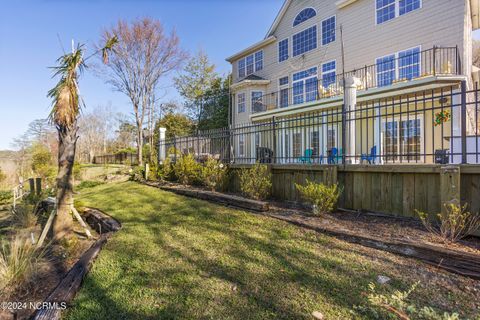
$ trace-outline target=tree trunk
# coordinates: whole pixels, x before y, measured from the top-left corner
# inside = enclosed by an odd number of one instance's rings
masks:
[[[138,165],[141,166],[143,165],[143,129],[141,129],[137,131],[137,149]]]
[[[54,239],[58,240],[69,234],[72,230],[73,220],[71,213],[71,205],[73,205],[73,168],[75,157],[75,153],[77,138],[77,126],[75,121],[71,128],[64,127],[58,128],[59,138],[58,165],[57,186],[57,213],[55,217],[53,228],[54,235]]]

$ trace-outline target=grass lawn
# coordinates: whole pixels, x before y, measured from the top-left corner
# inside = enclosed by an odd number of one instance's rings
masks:
[[[103,185],[83,190],[77,198],[88,205],[102,209],[122,222],[124,228],[112,237],[100,254],[73,305],[66,314],[66,319],[311,319],[312,311],[320,311],[329,319],[351,319],[351,307],[364,302],[367,285],[379,275],[385,275],[394,279],[384,290],[406,289],[417,280],[423,281],[412,298],[420,304],[424,303],[448,311],[457,310],[473,318],[476,311],[471,303],[476,297],[464,287],[479,284],[474,281],[439,271],[412,260],[351,244],[266,217],[183,197],[131,182]]]

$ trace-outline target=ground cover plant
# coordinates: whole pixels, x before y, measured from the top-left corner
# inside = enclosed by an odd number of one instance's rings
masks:
[[[367,316],[354,310],[354,306],[366,304],[368,284],[376,281],[379,274],[393,279],[380,289],[384,294],[408,290],[415,282],[421,282],[411,296],[418,306],[429,306],[440,312],[459,312],[461,317],[474,318],[480,307],[477,297],[480,289],[478,281],[450,274],[418,262],[381,251],[351,244],[271,218],[173,194],[133,182],[125,182],[84,189],[78,198],[87,205],[98,207],[122,222],[123,228],[110,239],[100,254],[72,306],[65,315],[66,319],[288,319],[312,319],[312,312],[319,311],[328,319],[371,319]]]

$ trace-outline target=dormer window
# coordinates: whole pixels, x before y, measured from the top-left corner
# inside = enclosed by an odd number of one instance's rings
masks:
[[[303,10],[296,16],[296,17],[294,21],[293,26],[294,27],[316,16],[316,11],[312,8],[307,8]]]

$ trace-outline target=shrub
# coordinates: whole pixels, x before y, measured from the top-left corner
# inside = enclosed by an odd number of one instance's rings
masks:
[[[174,181],[175,179],[175,173],[173,167],[172,161],[168,156],[163,162],[163,164],[159,167],[158,172],[159,179],[164,180],[170,181]]]
[[[456,199],[454,201],[444,204],[445,212],[437,214],[438,221],[432,221],[429,215],[421,211],[415,210],[425,227],[428,231],[441,237],[444,242],[455,242],[480,228],[480,214],[476,213],[467,212],[467,203],[463,206],[460,205]]]
[[[11,190],[7,190],[3,191],[0,191],[0,205],[2,205],[12,203],[13,199],[13,194]]]
[[[39,270],[42,263],[45,262],[45,249],[36,249],[35,247],[28,238],[22,238],[17,236],[8,243],[2,245],[0,252],[0,292],[6,295],[10,294],[25,286],[31,282]]]
[[[34,228],[37,222],[37,217],[35,214],[33,206],[29,205],[27,205],[21,204],[23,205],[18,205],[12,210],[12,214],[13,222],[18,226],[22,228]]]
[[[77,187],[77,189],[93,188],[94,187],[104,184],[104,182],[98,181],[84,180],[86,181],[82,181]]]
[[[136,166],[134,167],[133,167],[129,170],[130,180],[135,181],[142,181],[144,178],[145,170],[143,166]]]
[[[303,199],[312,204],[313,208],[313,215],[319,215],[332,212],[336,207],[338,199],[341,193],[341,192],[336,183],[330,187],[320,183],[316,183],[308,180],[306,186],[295,184],[296,188],[300,193]]]
[[[209,157],[202,168],[201,172],[202,174],[202,179],[203,183],[213,191],[217,190],[224,182],[226,177],[227,172],[228,168],[224,164],[217,160],[211,157]]]
[[[459,315],[455,313],[450,314],[446,312],[442,314],[430,307],[425,307],[419,308],[408,301],[409,297],[415,290],[419,283],[419,281],[410,287],[409,290],[401,292],[397,290],[389,295],[381,294],[377,293],[376,287],[374,283],[369,283],[369,292],[367,296],[368,304],[363,306],[355,306],[354,309],[359,312],[368,316],[368,318],[377,319],[403,319],[407,320],[411,319],[434,320],[460,320]]]
[[[253,167],[249,169],[245,169],[241,170],[240,175],[240,185],[242,193],[251,198],[258,200],[263,200],[267,198],[270,194],[272,185],[271,180],[271,174],[268,169],[267,165],[256,163]]]
[[[200,177],[201,167],[190,153],[186,155],[183,155],[179,158],[177,160],[173,167],[175,175],[178,178],[179,182],[185,185],[190,185],[198,182]]]

